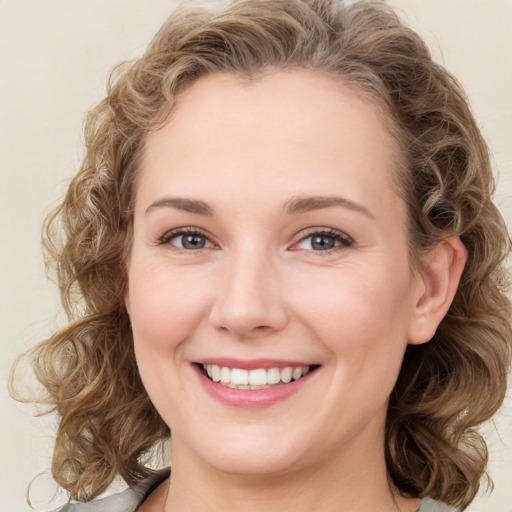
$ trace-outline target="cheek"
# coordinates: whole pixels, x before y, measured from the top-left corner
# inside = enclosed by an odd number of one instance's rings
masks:
[[[201,287],[199,282],[193,279],[194,273],[181,272],[161,264],[153,264],[149,258],[140,257],[132,260],[129,275],[129,289],[128,296],[136,359],[139,372],[145,387],[153,403],[166,423],[176,428],[180,425],[180,411],[183,403],[187,403],[186,391],[183,387],[184,372],[189,367],[183,364],[185,347],[204,317],[206,298],[204,291],[207,287]]]
[[[208,288],[207,284],[199,277],[191,279],[191,274],[186,272],[180,272],[169,268],[164,272],[160,266],[134,261],[131,267],[129,277],[129,292],[130,314],[136,350],[140,351],[149,348],[163,351],[179,344],[182,340],[186,339],[201,320],[207,307],[208,297],[204,294]]]
[[[303,322],[321,338],[331,351],[356,363],[376,356],[388,358],[389,350],[396,346],[396,356],[400,358],[405,346],[409,311],[409,280],[407,275],[393,275],[383,266],[371,265],[366,267],[346,269],[331,273],[323,279],[317,279],[312,284],[305,276],[297,285],[299,289],[295,296],[304,298],[296,306]]]

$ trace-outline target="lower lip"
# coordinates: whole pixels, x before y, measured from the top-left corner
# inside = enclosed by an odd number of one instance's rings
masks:
[[[196,364],[192,365],[196,372],[203,387],[210,396],[221,403],[229,406],[250,409],[255,409],[268,407],[289,397],[296,393],[305,385],[309,382],[312,376],[316,373],[316,369],[307,373],[304,377],[286,384],[285,383],[274,385],[268,388],[256,390],[249,390],[230,388],[215,382],[206,377],[199,367]]]

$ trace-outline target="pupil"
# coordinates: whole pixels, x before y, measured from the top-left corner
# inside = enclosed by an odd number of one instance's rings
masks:
[[[182,242],[184,248],[191,249],[199,249],[204,248],[205,244],[205,238],[199,235],[187,235],[183,237]]]
[[[320,236],[313,236],[311,244],[312,244],[312,248],[316,250],[327,250],[333,248],[335,244],[335,242],[333,238],[328,236],[318,235]]]

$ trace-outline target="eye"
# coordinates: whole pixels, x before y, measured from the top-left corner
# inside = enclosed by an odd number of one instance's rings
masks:
[[[304,250],[319,252],[327,252],[335,250],[338,248],[349,247],[353,243],[352,239],[340,231],[334,230],[321,230],[313,232],[302,238],[294,248]]]
[[[197,250],[214,247],[212,243],[206,235],[194,229],[180,229],[178,230],[172,231],[165,234],[160,241],[159,244],[169,244],[179,249],[190,250]]]

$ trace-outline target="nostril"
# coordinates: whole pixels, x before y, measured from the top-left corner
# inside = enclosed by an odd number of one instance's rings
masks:
[[[220,325],[216,327],[220,330],[227,333],[231,333],[237,335],[241,337],[250,337],[269,334],[275,329],[271,326],[267,325],[258,325],[254,327],[246,326],[241,326],[233,323],[230,325]]]

